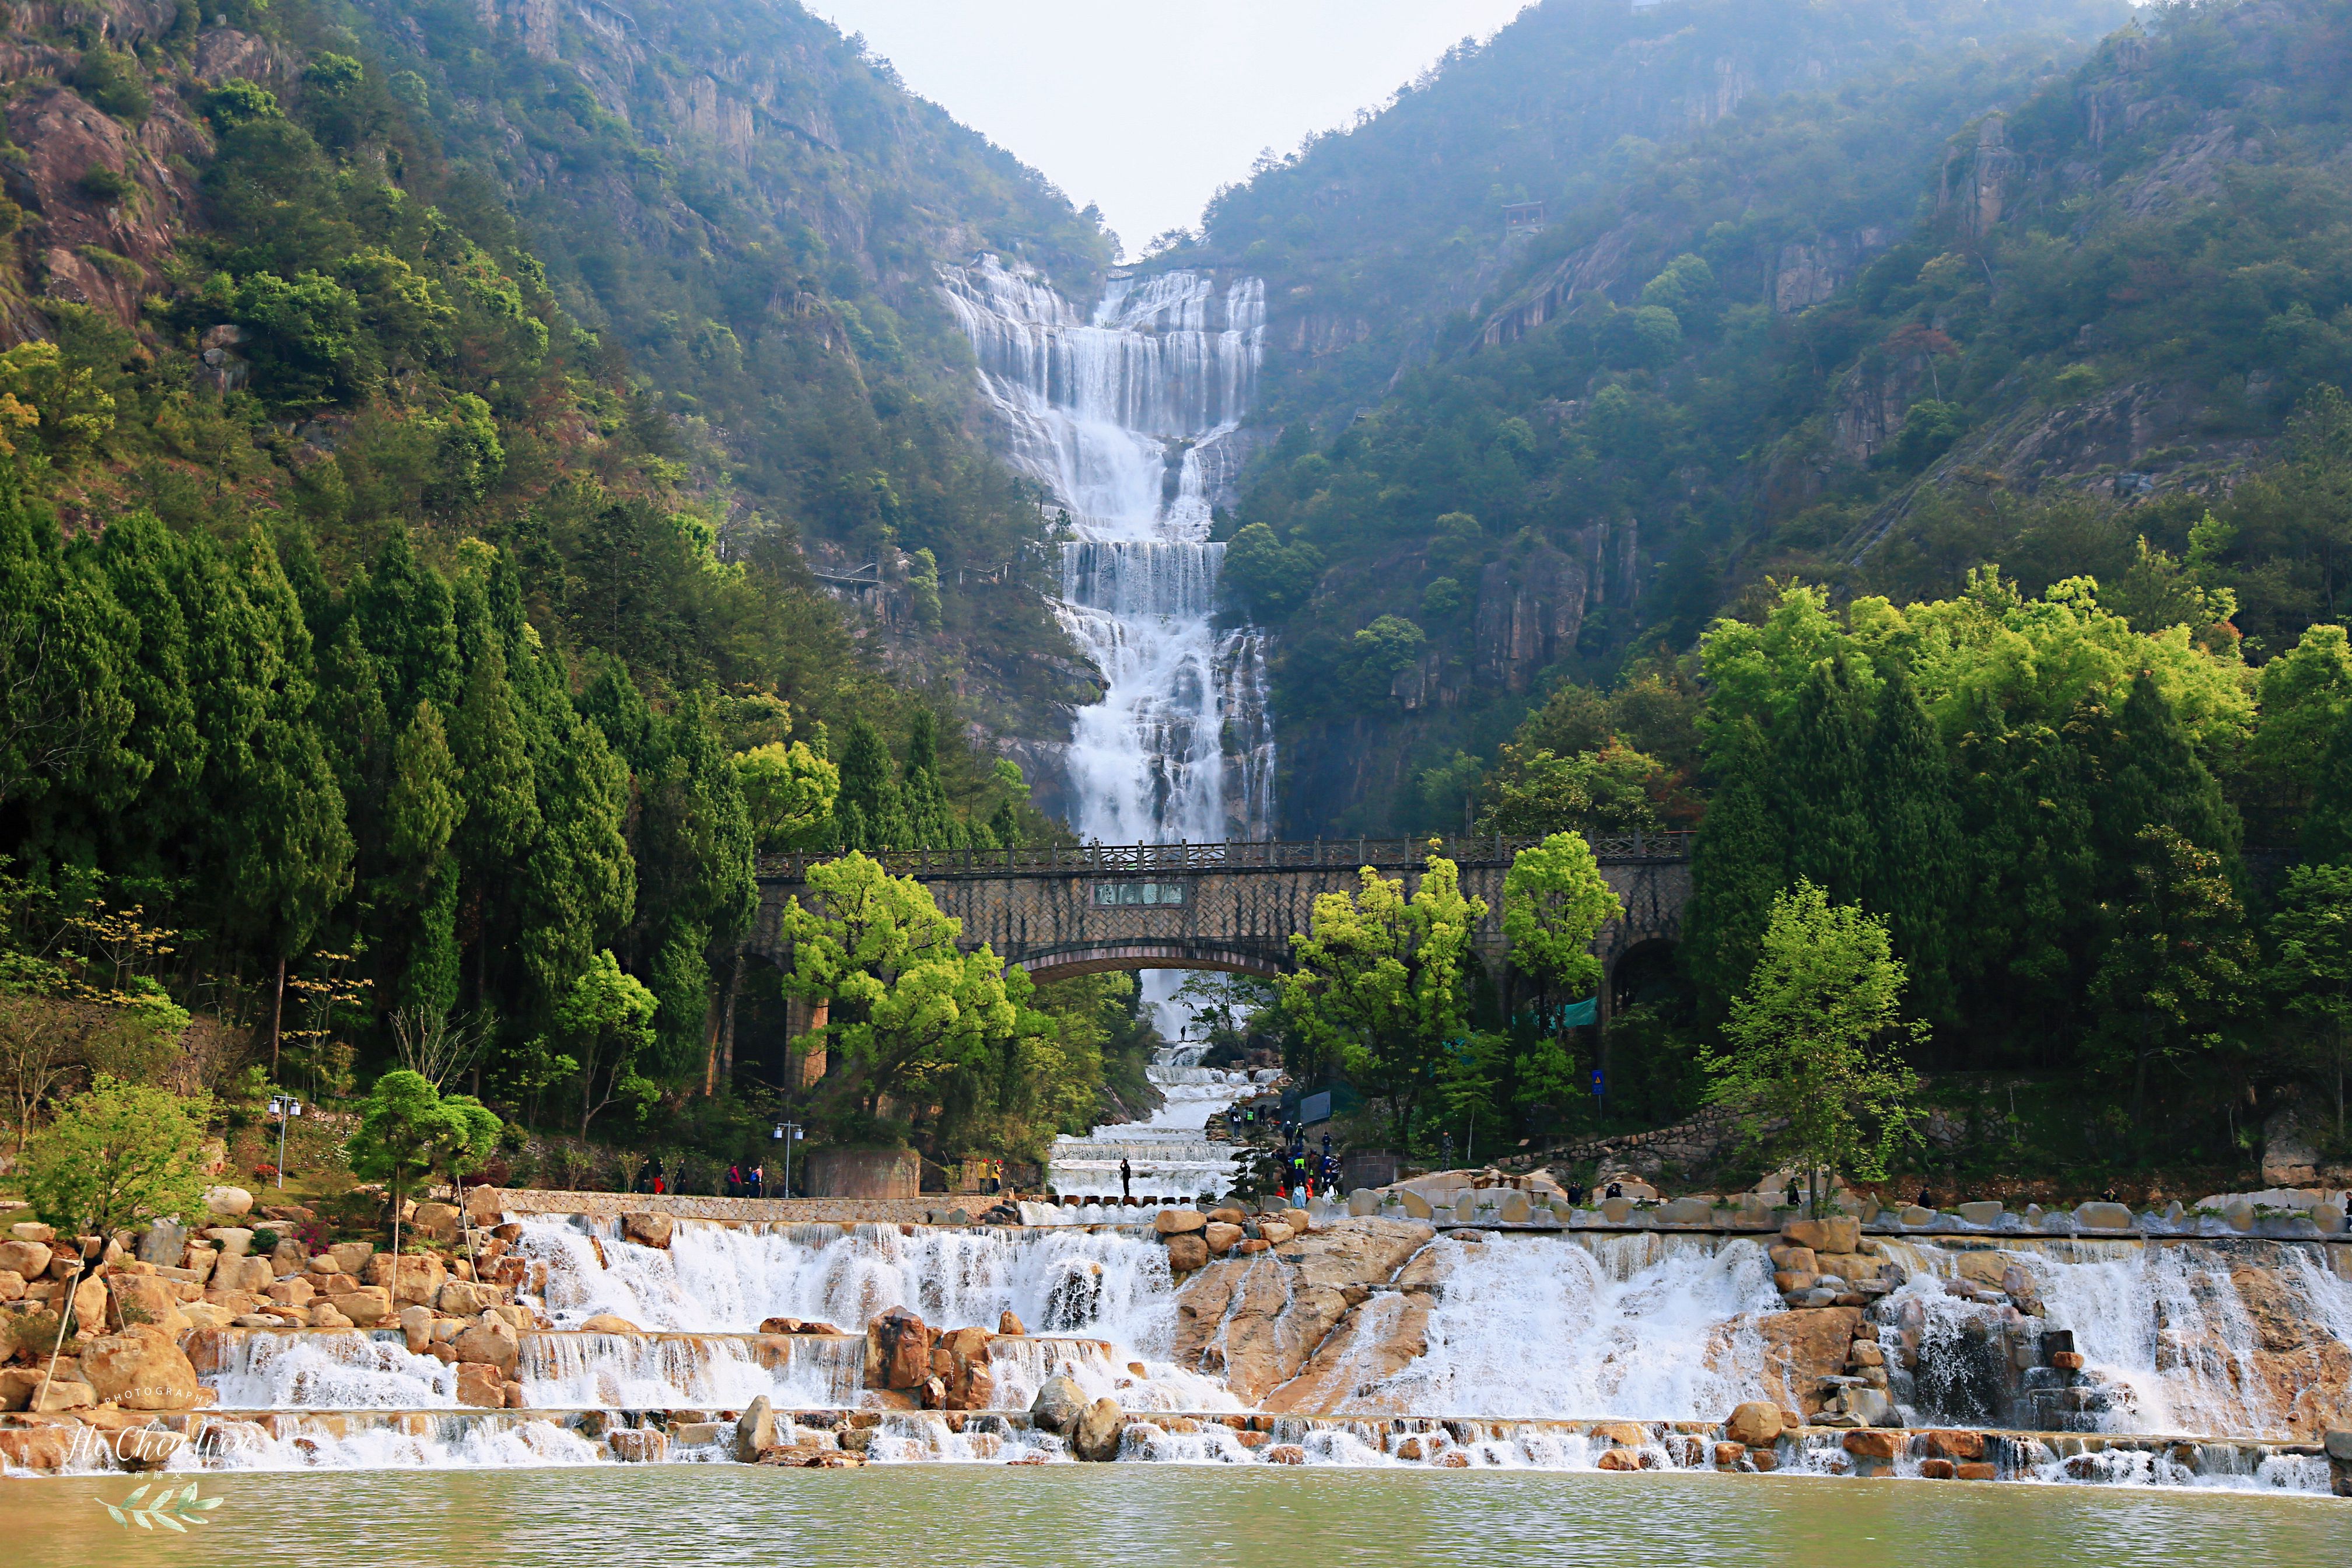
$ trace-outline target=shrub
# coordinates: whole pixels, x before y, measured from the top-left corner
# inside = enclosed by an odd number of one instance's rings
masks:
[[[89,1090],[67,1102],[50,1126],[29,1142],[25,1164],[25,1192],[42,1220],[70,1235],[107,1234],[154,1218],[191,1220],[203,1214],[205,1184],[198,1164],[211,1109],[208,1099],[190,1099],[100,1074]]]
[[[92,164],[80,177],[77,184],[81,191],[94,199],[104,202],[118,202],[137,188],[135,182],[123,173],[103,164]]]

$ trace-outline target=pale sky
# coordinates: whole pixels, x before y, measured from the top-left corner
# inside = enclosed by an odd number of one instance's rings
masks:
[[[1132,257],[1162,229],[1193,226],[1218,185],[1244,179],[1262,148],[1288,153],[1308,132],[1342,126],[1424,69],[1462,37],[1489,37],[1530,0],[802,0],[804,5],[890,60],[908,86],[1052,178],[1077,205],[1097,204]]]

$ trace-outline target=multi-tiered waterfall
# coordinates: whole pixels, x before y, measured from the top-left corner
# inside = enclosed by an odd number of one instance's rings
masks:
[[[1241,421],[1254,392],[1265,333],[1263,282],[1191,270],[1114,278],[1087,318],[1045,282],[984,257],[944,275],[947,294],[976,352],[983,390],[1001,417],[1012,462],[1051,491],[1067,516],[1059,616],[1107,679],[1104,700],[1078,713],[1066,753],[1072,826],[1087,839],[1108,843],[1236,840],[1261,837],[1271,825],[1274,747],[1261,633],[1251,627],[1219,629],[1214,617],[1223,545],[1209,541],[1213,499],[1231,483],[1242,452]],[[1243,1084],[1169,1059],[1149,1070],[1171,1102],[1162,1116],[1055,1152],[1055,1168],[1104,1191],[1115,1186],[1118,1160],[1144,1161],[1137,1173],[1187,1192],[1223,1191],[1226,1163],[1199,1131],[1206,1116],[1237,1099]],[[1143,983],[1164,1035],[1178,1033],[1173,975],[1148,973]]]
[[[1213,499],[1231,483],[1242,449],[1241,421],[1254,392],[1265,331],[1263,282],[1188,270],[1114,279],[1087,318],[1045,283],[984,258],[945,273],[946,294],[974,346],[984,392],[1002,418],[1011,461],[1048,489],[1066,512],[1071,536],[1062,551],[1063,622],[1103,672],[1108,689],[1102,701],[1078,714],[1068,752],[1072,826],[1092,841],[1214,841],[1261,837],[1271,823],[1273,740],[1266,703],[1262,636],[1254,628],[1218,629],[1213,611],[1223,546],[1209,542]]]

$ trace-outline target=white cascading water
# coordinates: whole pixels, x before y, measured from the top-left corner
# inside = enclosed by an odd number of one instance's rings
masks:
[[[1339,1407],[1344,1411],[1532,1417],[1601,1414],[1654,1420],[1707,1420],[1763,1392],[1764,1350],[1755,1320],[1779,1305],[1769,1260],[1756,1242],[1736,1239],[1718,1247],[1714,1237],[1632,1235],[1595,1238],[1496,1237],[1474,1245],[1445,1237],[1433,1244],[1444,1279],[1425,1328],[1426,1353],[1388,1378],[1364,1385]]]
[[[1241,423],[1254,393],[1265,337],[1263,281],[1187,270],[1113,279],[1087,319],[1044,280],[984,256],[941,274],[947,299],[975,350],[982,390],[1002,421],[1009,460],[1048,490],[1066,510],[1072,537],[1062,551],[1062,622],[1106,678],[1104,700],[1077,713],[1067,753],[1073,829],[1090,842],[1241,841],[1263,837],[1272,826],[1274,749],[1262,635],[1253,627],[1219,631],[1214,610],[1223,545],[1209,542],[1213,497],[1231,482],[1242,449]],[[1144,983],[1165,1035],[1176,1035],[1172,978],[1153,971]]]
[[[1121,1197],[1121,1163],[1128,1164],[1134,1195],[1185,1199],[1224,1195],[1232,1187],[1234,1144],[1210,1141],[1205,1131],[1208,1121],[1253,1091],[1253,1074],[1245,1070],[1202,1068],[1184,1059],[1199,1056],[1199,1047],[1162,1047],[1146,1073],[1163,1096],[1162,1104],[1144,1121],[1101,1125],[1086,1135],[1057,1137],[1049,1155],[1048,1184],[1066,1196]],[[1269,1081],[1279,1075],[1262,1068],[1255,1078]]]

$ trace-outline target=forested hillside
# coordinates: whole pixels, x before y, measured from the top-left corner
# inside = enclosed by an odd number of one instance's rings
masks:
[[[2342,5],[2282,2],[2157,9],[2097,44],[2035,29],[1940,37],[1936,47],[1892,48],[1830,89],[1754,94],[1700,129],[1615,145],[1581,177],[1524,189],[1546,204],[1546,227],[1499,278],[1486,260],[1427,275],[1464,280],[1477,309],[1452,319],[1425,354],[1386,342],[1386,395],[1319,404],[1313,388],[1363,384],[1344,354],[1323,355],[1280,384],[1303,391],[1229,526],[1234,609],[1282,628],[1277,691],[1297,832],[1407,822],[1457,826],[1501,781],[1480,781],[1526,705],[1565,679],[1607,687],[1631,668],[1664,679],[1711,617],[1780,577],[1905,596],[1954,592],[1969,568],[1997,561],[2032,590],[2078,573],[2099,576],[2111,598],[2192,558],[2200,584],[2234,593],[2229,621],[2257,661],[2340,611],[2343,547],[2330,513],[2336,420],[2317,391],[2346,377],[2345,126],[2332,89],[2347,61]],[[1517,124],[1512,105],[1444,87],[1499,76],[1541,9],[1370,124],[1224,199],[1223,213],[1311,211],[1312,171],[1341,163],[1411,166],[1402,138],[1447,103],[1475,124]],[[1740,25],[1703,5],[1643,12],[1685,50]],[[1903,8],[1792,7],[1858,17]]]
[[[118,3],[25,9],[0,61],[8,109],[0,368],[0,821],[13,994],[86,1011],[163,995],[250,1039],[253,1077],[332,1097],[419,1031],[464,1037],[473,1085],[529,1121],[583,1130],[614,1107],[645,1137],[677,1117],[741,1116],[782,1079],[778,979],[740,967],[756,853],[798,847],[993,844],[1059,832],[1030,808],[1020,774],[973,744],[972,726],[1055,736],[1094,682],[1048,615],[1038,501],[989,456],[971,403],[968,352],[937,298],[935,265],[982,244],[1082,279],[1108,258],[1100,226],[1026,168],[903,91],[887,68],[793,5],[555,5]],[[1059,1057],[927,1086],[965,1130],[932,1128],[939,1150],[1024,1148],[1092,1118],[1106,1043],[1135,1048],[1123,982],[1105,978],[1041,1005],[1069,1014]],[[845,610],[812,573],[873,564],[862,608]]]

